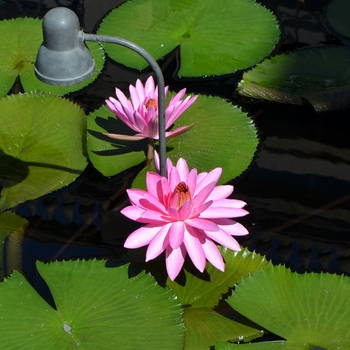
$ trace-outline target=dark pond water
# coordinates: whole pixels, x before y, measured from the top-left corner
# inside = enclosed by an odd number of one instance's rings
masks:
[[[221,96],[241,105],[254,119],[261,135],[262,144],[255,161],[247,172],[234,181],[235,189],[234,197],[247,201],[250,215],[240,220],[250,230],[250,235],[239,240],[241,244],[268,256],[275,263],[283,263],[295,270],[329,271],[350,274],[350,145],[349,136],[350,124],[349,109],[316,114],[309,105],[295,106],[270,103],[256,103],[238,98],[234,90],[240,74],[202,81],[197,80],[187,81],[174,79],[175,61],[171,60],[164,72],[167,84],[174,91],[186,86],[189,92],[199,92]],[[119,257],[123,252],[122,243],[135,224],[120,215],[118,209],[126,204],[126,198],[118,192],[128,180],[130,173],[121,174],[112,178],[104,178],[90,166],[76,182],[68,187],[39,199],[18,206],[15,212],[31,221],[23,243],[23,255],[17,258],[29,280],[44,294],[46,286],[36,274],[34,260],[39,259],[45,261],[66,258],[89,257]],[[284,51],[306,46],[324,44],[339,44],[338,40],[328,33],[320,20],[321,9],[329,1],[265,0],[261,2],[279,15],[284,34],[278,49]],[[67,5],[77,13],[85,32],[92,32],[102,16],[123,1],[107,0],[100,2],[94,0],[64,1],[0,1],[0,19],[27,16],[42,17],[50,8]],[[86,91],[68,97],[81,105],[88,112],[100,106],[107,97],[113,95],[115,86],[125,89],[139,77],[143,79],[149,75],[148,70],[139,75],[108,60],[105,70],[96,83]],[[11,242],[7,242],[7,247],[11,250]]]

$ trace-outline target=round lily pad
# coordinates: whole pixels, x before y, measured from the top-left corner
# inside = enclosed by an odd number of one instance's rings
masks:
[[[36,198],[60,188],[74,181],[82,172],[87,164],[84,141],[86,129],[86,123],[84,111],[73,103],[61,97],[45,93],[34,92],[25,94],[11,95],[0,99],[0,185],[2,189],[0,200],[0,211],[14,206],[27,200]]]
[[[253,0],[191,0],[180,0],[176,1],[168,0],[134,0],[128,1],[109,13],[103,21],[98,31],[99,34],[122,37],[136,43],[145,49],[157,60],[180,46],[180,68],[178,73],[179,77],[199,77],[225,74],[250,67],[269,55],[278,41],[280,33],[277,20],[271,12]],[[103,44],[109,56],[114,60],[126,66],[137,69],[144,69],[148,64],[144,59],[130,50],[116,45]]]

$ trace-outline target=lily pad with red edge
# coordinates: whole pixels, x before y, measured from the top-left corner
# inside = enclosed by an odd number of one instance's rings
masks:
[[[316,47],[304,49],[289,53],[277,55],[260,63],[250,70],[244,73],[243,77],[238,86],[238,90],[239,94],[250,97],[269,100],[282,103],[303,104],[306,100],[313,106],[316,111],[325,111],[335,109],[348,107],[350,104],[350,68],[349,64],[350,54],[350,48],[341,46],[337,47]],[[327,61],[327,65],[323,64]]]
[[[35,76],[34,70],[34,66],[38,50],[43,40],[42,29],[42,20],[31,18],[15,18],[17,19],[4,20],[0,21],[0,32],[2,36],[0,42],[0,67],[1,71],[0,80],[0,96],[6,96],[13,86],[19,76],[24,91],[30,91],[37,90],[55,93],[58,95],[64,95],[71,92],[80,90],[93,82],[100,73],[104,65],[104,52],[101,46],[97,43],[88,42],[87,45],[95,61],[96,66],[94,74],[88,79],[81,83],[69,86],[54,86],[43,83]]]
[[[198,77],[228,74],[238,70],[245,69],[259,62],[270,54],[279,39],[280,32],[276,17],[268,10],[254,0],[180,0],[176,1],[168,0],[132,0],[124,3],[109,13],[103,20],[97,34],[122,37],[136,43],[145,49],[157,60],[179,47],[179,64],[180,68],[178,73],[179,77]],[[106,51],[112,59],[126,66],[140,70],[148,66],[147,62],[137,54],[126,48],[109,44],[103,44]]]
[[[13,275],[0,284],[0,326],[1,345],[3,349],[73,349],[77,348],[88,349],[139,349],[150,350],[166,348],[172,350],[183,349],[185,331],[182,319],[183,310],[169,289],[160,287],[150,275],[142,273],[134,277],[128,277],[129,266],[125,265],[117,268],[106,268],[104,260],[78,260],[57,262],[48,264],[38,263],[38,270],[48,285],[55,301],[57,311],[50,307],[18,271],[14,271]]]
[[[224,183],[238,176],[247,169],[252,161],[258,145],[257,130],[252,120],[238,108],[218,97],[211,97],[199,95],[195,103],[176,120],[172,129],[196,123],[190,130],[177,137],[167,140],[167,156],[174,161],[181,157],[185,158],[190,168],[197,168],[198,172],[209,171],[216,167],[223,167],[223,173],[219,182]],[[148,140],[136,141],[119,141],[109,138],[102,134],[107,132],[112,133],[134,135],[135,133],[117,118],[107,107],[103,106],[87,116],[87,145],[89,157],[94,167],[106,176],[111,176],[144,162]],[[138,175],[134,182],[133,187],[144,188],[146,171],[154,169],[153,162]],[[168,93],[168,99],[175,94]]]
[[[74,103],[58,96],[41,92],[12,95],[0,99],[0,187],[2,188],[0,200],[0,211],[17,205],[28,200],[37,198],[67,185],[75,180],[83,171],[87,164],[85,153],[85,143],[86,123],[84,111]]]

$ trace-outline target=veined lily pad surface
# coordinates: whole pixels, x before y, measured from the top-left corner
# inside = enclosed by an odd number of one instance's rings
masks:
[[[287,54],[281,54],[266,60],[259,64],[251,70],[244,73],[243,78],[239,84],[238,91],[241,95],[284,103],[302,104],[304,99],[308,100],[317,111],[321,111],[347,107],[350,105],[350,68],[349,64],[350,54],[350,48],[346,47],[315,47],[297,51]]]
[[[222,253],[225,261],[225,272],[221,272],[208,263],[204,274],[196,273],[185,269],[175,281],[168,279],[167,283],[177,296],[179,301],[185,306],[184,319],[187,330],[186,335],[185,349],[189,350],[196,349],[208,349],[219,341],[229,340],[232,341],[247,341],[261,337],[264,333],[262,328],[232,310],[226,316],[217,312],[214,308],[225,293],[243,278],[252,273],[270,267],[271,263],[262,256],[244,249],[239,252],[234,252],[226,248],[220,247]]]
[[[333,0],[327,7],[325,12],[326,14],[326,18],[331,29],[334,35],[338,37],[342,40],[345,45],[350,45],[350,31],[349,22],[350,2],[346,0]]]
[[[253,0],[177,0],[134,0],[126,2],[107,15],[98,30],[99,34],[123,37],[145,48],[155,59],[159,59],[180,46],[180,69],[178,73],[179,77],[188,77],[220,75],[229,73],[252,66],[270,54],[279,39],[280,32],[275,16],[264,7]],[[137,69],[144,69],[148,64],[139,56],[128,49],[109,44],[103,44],[109,56],[114,60],[126,66]]]
[[[262,270],[243,279],[237,286],[231,297],[227,301],[234,309],[261,326],[287,340],[286,341],[272,342],[266,343],[260,347],[256,344],[239,345],[247,348],[260,349],[346,349],[350,348],[350,277],[324,273],[308,273],[302,274],[294,273],[282,266],[275,266],[268,269]],[[222,344],[216,347],[221,350],[235,349],[235,345]]]
[[[27,200],[36,198],[60,188],[74,181],[82,172],[88,163],[85,154],[85,141],[86,123],[84,111],[73,103],[58,96],[39,92],[6,96],[0,100],[0,186],[2,190],[0,200],[0,211],[14,206]]]
[[[251,119],[238,108],[220,98],[200,95],[195,102],[174,124],[174,128],[195,123],[193,127],[180,136],[167,140],[167,156],[174,161],[181,157],[185,158],[190,168],[197,168],[198,172],[209,171],[216,167],[223,167],[223,173],[220,179],[220,183],[224,183],[238,176],[248,167],[252,160],[258,144],[257,130]],[[104,136],[105,132],[134,135],[135,133],[120,121],[116,117],[107,107],[104,106],[87,116],[88,123],[87,144],[89,157],[95,167],[106,176],[114,175],[145,161],[145,155],[148,140],[136,141],[117,141]],[[152,162],[140,175],[134,186],[144,188],[146,170],[154,170]]]
[[[159,286],[151,276],[143,273],[135,277],[128,277],[128,265],[116,268],[105,268],[105,261],[86,261],[78,260],[46,264],[38,263],[39,272],[48,284],[56,303],[57,311],[47,304],[30,285],[21,274],[16,271],[0,285],[0,322],[1,346],[5,349],[102,349],[183,349],[184,335],[185,330],[182,320],[182,308],[171,292]]]
[[[80,90],[95,80],[102,69],[104,64],[104,53],[102,47],[97,43],[87,43],[88,46],[95,61],[96,67],[95,71],[92,77],[81,83],[70,86],[54,86],[43,83],[35,76],[34,69],[34,65],[39,48],[43,40],[42,31],[42,20],[31,18],[18,18],[16,19],[6,20],[0,21],[0,31],[1,35],[0,46],[0,67],[1,71],[0,80],[0,96],[6,96],[13,86],[18,76],[25,91],[30,91],[37,90],[55,93],[61,95]]]

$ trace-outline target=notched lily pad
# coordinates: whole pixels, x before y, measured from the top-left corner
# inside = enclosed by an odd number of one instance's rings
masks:
[[[243,315],[261,326],[286,340],[287,349],[348,349],[350,345],[350,277],[324,273],[308,273],[302,274],[294,273],[282,266],[275,266],[268,269],[264,269],[243,279],[236,287],[235,292],[226,300],[232,307]],[[275,346],[278,350],[284,346]],[[261,347],[266,350],[269,347]]]
[[[301,50],[287,54],[281,54],[266,60],[256,66],[251,70],[244,73],[243,78],[238,86],[238,92],[242,95],[250,97],[284,103],[302,104],[305,98],[313,106],[316,111],[323,111],[348,107],[350,104],[350,68],[349,64],[350,54],[350,48],[346,47],[316,47]]]
[[[42,20],[31,18],[15,18],[17,19],[4,20],[0,21],[0,32],[2,36],[0,43],[0,68],[2,73],[0,76],[0,96],[6,96],[13,86],[18,76],[25,91],[39,90],[54,93],[58,95],[63,95],[71,92],[80,90],[94,81],[102,70],[104,63],[104,53],[102,47],[97,43],[87,43],[96,64],[94,75],[84,82],[70,86],[51,86],[40,81],[35,75],[34,70],[34,66],[38,50],[43,40],[42,33]]]
[[[126,2],[108,14],[98,30],[99,34],[123,37],[143,47],[156,59],[163,57],[179,46],[181,66],[178,75],[182,77],[197,77],[227,74],[242,69],[250,67],[269,55],[278,41],[280,33],[275,16],[264,7],[253,0],[194,0],[190,1],[186,0],[173,1],[169,0],[134,0]],[[112,59],[129,67],[137,69],[143,69],[148,66],[147,62],[129,49],[109,44],[103,44],[108,54]]]
[[[86,129],[85,114],[78,106],[67,100],[55,95],[37,92],[33,93],[13,95],[0,99],[0,188],[2,188],[0,200],[0,211],[14,206],[27,200],[36,198],[60,188],[74,181],[82,172],[87,164],[84,141]]]
[[[0,332],[2,347],[6,349],[72,349],[76,348],[89,349],[162,349],[165,343],[167,349],[183,349],[184,337],[184,328],[182,320],[182,308],[169,290],[160,287],[151,276],[144,274],[128,278],[128,265],[116,268],[105,268],[105,261],[87,261],[77,260],[38,265],[39,271],[47,283],[55,300],[57,311],[53,309],[41,298],[20,273],[15,271],[12,276],[0,284]]]

